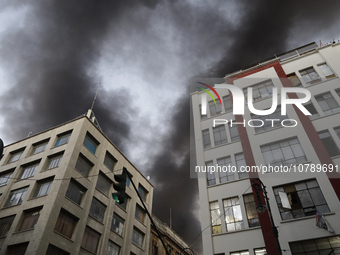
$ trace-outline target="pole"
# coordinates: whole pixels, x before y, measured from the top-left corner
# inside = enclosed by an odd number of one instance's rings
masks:
[[[170,227],[172,230],[172,221],[171,208],[170,209]]]
[[[164,242],[160,233],[157,228],[157,227],[154,222],[149,212],[146,207],[144,202],[139,193],[132,179],[132,177],[129,172],[128,174],[130,179],[130,180],[140,200],[147,214],[151,221],[151,222],[155,229],[165,249],[167,255],[170,255],[169,251],[168,251]]]

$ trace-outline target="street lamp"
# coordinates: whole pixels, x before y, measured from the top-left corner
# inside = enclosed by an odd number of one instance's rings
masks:
[[[269,202],[269,199],[267,195],[266,187],[263,183],[259,178],[253,178],[252,181],[252,185],[255,191],[256,200],[257,202],[256,211],[261,214],[265,212],[267,208],[268,210],[268,214],[269,214],[272,227],[272,231],[275,238],[279,254],[282,255],[282,251],[280,245],[278,237],[278,232],[277,228],[274,223]],[[266,201],[266,205],[262,204],[262,203],[259,191],[263,191],[264,197]]]

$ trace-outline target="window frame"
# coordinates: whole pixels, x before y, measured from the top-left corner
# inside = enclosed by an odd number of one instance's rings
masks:
[[[84,176],[87,178],[94,165],[89,159],[82,154],[80,153],[78,157],[75,165],[75,169]],[[84,166],[89,169],[77,169],[80,168],[82,168],[80,164],[82,164],[82,166]],[[86,174],[85,176],[85,172],[86,170]],[[76,167],[78,166],[78,168]]]
[[[252,102],[256,102],[272,97],[272,89],[276,87],[271,79],[268,79],[268,80],[258,83],[254,85],[249,86],[243,89],[244,97],[245,95],[246,100],[248,100],[248,88],[252,88]],[[267,93],[261,93],[265,91],[260,91],[264,89],[264,87]],[[256,97],[255,96],[255,95],[260,95]],[[253,93],[256,92],[257,90],[257,93]]]
[[[15,170],[15,168],[13,169],[7,170],[0,173],[0,187],[7,185],[12,178],[12,176]],[[5,180],[4,182],[2,181]]]
[[[9,207],[13,206],[20,205],[23,201],[27,192],[29,186],[25,186],[27,187],[18,188],[20,189],[11,190],[9,195],[4,206],[5,207]],[[18,198],[18,201],[14,204],[13,205],[13,200],[11,203],[12,198],[15,202]],[[20,194],[20,197],[17,197],[17,194]],[[13,196],[14,194],[14,198]],[[18,193],[15,193],[16,192]],[[22,193],[19,193],[20,192]]]
[[[97,253],[98,248],[101,236],[101,234],[90,227],[88,226],[86,226],[83,237],[81,245],[81,247],[94,253]],[[91,243],[88,241],[90,237],[94,238]],[[94,241],[96,241],[95,246],[93,246]]]
[[[202,139],[203,147],[204,149],[208,149],[211,148],[211,144],[210,133],[209,127],[208,129],[202,130]]]
[[[105,216],[105,211],[106,213],[107,206],[98,199],[95,197],[93,197],[90,208],[89,213],[90,216],[102,223],[103,223]]]
[[[258,212],[256,210],[256,204],[253,192],[248,194],[244,194],[243,197],[244,204],[247,218],[249,228],[251,228],[261,226],[260,224]],[[255,222],[252,222],[253,221]]]
[[[315,99],[319,105],[322,111],[325,115],[327,115],[340,112],[340,108],[339,104],[336,100],[333,95],[329,90],[328,92],[322,93],[314,96]],[[335,105],[336,103],[337,107],[331,108],[331,105]]]
[[[7,160],[7,164],[9,164],[17,161],[20,160],[21,157],[25,149],[25,147],[23,148],[21,148],[17,150],[13,151],[9,153],[9,159]]]
[[[45,151],[50,139],[46,139],[44,140],[39,142],[32,145],[33,146],[30,155],[31,156],[41,153]],[[40,148],[42,148],[41,150],[37,152],[36,150]]]
[[[120,253],[121,247],[117,244],[114,242],[110,240],[108,242],[108,249],[106,255],[119,255]]]
[[[27,179],[34,176],[38,169],[40,164],[40,160],[38,161],[31,162],[29,163],[21,166],[20,174],[19,179],[20,180],[22,180]]]
[[[125,220],[117,214],[114,211],[112,218],[112,220],[110,229],[116,233],[121,236],[123,236]],[[119,224],[116,224],[117,223]]]
[[[56,138],[57,138],[56,142],[54,143],[54,147],[58,147],[68,143],[72,134],[72,131],[74,130],[69,130],[71,131],[64,132],[60,134],[58,134]]]
[[[23,213],[23,216],[21,221],[20,226],[18,230],[19,232],[24,231],[31,230],[35,229],[35,227],[39,219],[41,213],[42,207],[37,207],[39,208],[35,208],[27,210],[26,209]]]
[[[226,130],[225,125],[219,125],[215,127],[213,127],[213,129],[214,145],[217,146],[224,145],[222,144],[227,144],[228,142],[227,134]]]
[[[95,139],[93,135],[91,135],[88,131],[85,136],[83,144],[85,148],[87,148],[94,156],[96,153],[97,149],[100,144],[97,139]]]
[[[44,169],[44,171],[46,171],[54,169],[59,167],[63,157],[64,151],[54,154],[48,156],[46,160],[46,165]]]
[[[118,161],[112,154],[107,151],[106,150],[106,154],[105,155],[103,164],[110,170],[113,172],[114,170],[114,168]],[[111,166],[107,164],[107,158],[110,162],[108,163],[113,163],[112,166],[111,168]]]
[[[0,218],[0,237],[5,237],[10,229],[14,220],[16,215],[11,215],[9,216],[5,216],[7,217]]]
[[[227,198],[222,200],[223,205],[226,230],[227,232],[231,232],[238,231],[244,229],[245,229],[244,222],[241,205],[238,197],[237,196],[235,197]],[[241,217],[240,220],[236,220],[235,214],[236,210],[239,212]],[[232,220],[229,222],[227,221],[227,217],[231,215],[233,220]],[[233,224],[234,228],[235,229],[228,229],[229,224],[231,227]],[[237,208],[239,209],[235,209],[236,208]],[[238,225],[239,227],[236,226]]]
[[[108,196],[111,190],[112,182],[107,176],[100,171],[100,172],[97,179],[96,185],[96,189],[97,189],[106,196]],[[102,189],[100,185],[99,187],[98,184],[102,185],[102,187],[104,183],[107,186],[103,187],[107,189]]]
[[[79,220],[78,218],[66,210],[62,208],[61,207],[54,229],[54,231],[58,232],[61,235],[67,238],[72,239],[73,235],[74,235],[75,229]],[[71,231],[69,231],[69,226],[71,226]],[[66,228],[63,227],[66,225]],[[60,226],[58,224],[59,222]]]
[[[306,86],[310,86],[321,81],[321,78],[317,71],[315,70],[314,66],[310,66],[310,67],[300,70],[299,71],[300,76],[301,74],[302,79],[306,85]]]
[[[213,201],[209,203],[209,207],[211,224],[212,234],[217,234],[222,233],[222,225],[221,216],[222,218],[221,212],[219,209],[219,202],[217,201]]]
[[[37,184],[33,192],[32,198],[38,198],[43,196],[47,196],[49,192],[53,182],[54,178],[54,176],[52,177],[48,177],[48,178],[37,181]],[[47,187],[48,186],[44,194],[40,195],[39,194],[41,190],[42,185],[46,185],[47,183]]]
[[[78,182],[71,178],[71,179],[68,186],[67,190],[65,194],[65,198],[66,197],[78,205],[81,206],[81,204],[83,200],[83,198],[87,190],[87,189]],[[74,190],[79,191],[78,193],[81,194],[81,195],[79,203],[77,201],[73,200],[72,196],[67,194],[69,194]],[[72,190],[70,190],[70,186],[72,186]],[[76,195],[78,195],[77,193]]]
[[[326,130],[324,130],[317,132],[319,136],[319,137],[322,142],[324,146],[327,151],[328,155],[331,157],[339,156],[340,155],[340,151],[338,146],[334,140],[331,134],[327,128]],[[322,137],[320,136],[324,136],[327,135],[326,137]],[[330,143],[331,144],[326,144],[326,142]]]
[[[236,180],[235,179],[235,173],[231,171],[229,172],[230,171],[223,172],[225,171],[219,171],[219,182],[222,183],[220,184],[225,183]],[[228,168],[228,166],[232,166],[232,161],[231,156],[225,156],[227,157],[218,158],[217,161],[217,165],[222,167],[221,168],[225,167]],[[222,161],[223,159],[223,163]]]
[[[136,204],[135,213],[135,218],[144,224],[145,222],[146,215],[146,211],[138,204]]]
[[[146,203],[148,198],[148,193],[149,193],[145,187],[139,183],[138,188],[138,192],[144,202]],[[140,192],[141,191],[143,192]]]
[[[145,233],[144,233],[140,230],[138,228],[134,227],[133,229],[132,238],[132,243],[138,247],[142,249],[143,249],[145,238]],[[135,238],[138,234],[138,239],[142,239],[140,244],[139,241],[140,240],[135,240]]]

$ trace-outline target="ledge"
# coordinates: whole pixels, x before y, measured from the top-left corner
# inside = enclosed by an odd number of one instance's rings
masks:
[[[291,219],[280,221],[280,224],[286,223],[293,222],[297,221],[302,220],[312,219],[315,218],[315,215],[311,215],[313,216],[300,217],[300,218]],[[326,213],[322,214],[325,216],[334,215],[336,214],[333,212],[328,212],[330,213]]]

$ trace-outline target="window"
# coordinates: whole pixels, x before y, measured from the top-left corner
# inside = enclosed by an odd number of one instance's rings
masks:
[[[231,138],[231,141],[235,141],[240,140],[237,124],[231,126],[230,122],[228,122],[229,130]],[[232,123],[235,123],[235,121],[232,121]]]
[[[141,248],[142,248],[145,234],[143,233],[139,230],[135,228],[133,230],[132,241],[134,244]]]
[[[121,217],[114,213],[113,216],[111,226],[111,230],[112,230],[117,233],[117,234],[122,235],[124,227],[124,223],[125,221]]]
[[[135,217],[137,219],[144,223],[146,213],[142,207],[137,204],[136,206]]]
[[[30,229],[34,229],[36,225],[40,215],[41,208],[37,209],[35,209],[27,211],[24,211],[24,215],[22,223],[20,228],[19,231],[29,230]]]
[[[289,243],[290,249],[292,254],[295,255],[300,255],[319,254],[332,255],[339,254],[340,248],[340,236],[334,236],[332,237],[328,237],[311,240],[302,241],[294,242]]]
[[[138,192],[142,198],[143,201],[146,202],[147,194],[148,192],[143,186],[139,185],[138,190]]]
[[[211,146],[210,138],[209,129],[205,129],[207,130],[203,130],[202,133],[203,139],[203,143],[204,149],[210,148]]]
[[[267,81],[251,87],[252,89],[252,93],[253,101],[255,102],[268,97],[272,96],[272,89],[275,87],[270,79],[269,81]],[[247,99],[247,88],[244,88],[244,94]]]
[[[266,248],[258,248],[260,249],[256,249],[254,250],[255,254],[256,255],[267,255]]]
[[[223,203],[225,215],[225,220],[226,224],[227,232],[244,229],[244,225],[242,216],[241,207],[239,203],[239,199],[237,196],[233,198],[223,200]]]
[[[294,88],[295,87],[303,87],[299,79],[296,75],[295,73],[293,74],[291,74],[287,76],[287,77]]]
[[[314,103],[310,103],[303,106],[313,115],[309,115],[310,120],[311,119],[314,119],[320,116],[313,104]]]
[[[48,170],[59,167],[61,161],[63,156],[63,154],[53,154],[55,155],[48,156],[47,162],[45,170]]]
[[[13,221],[15,217],[15,215],[11,216],[3,218],[0,219],[0,237],[2,237],[6,236],[8,232],[11,227]]]
[[[340,98],[340,89],[336,89],[335,91]]]
[[[82,200],[82,198],[86,190],[86,189],[77,182],[72,179],[71,179],[66,193],[66,197],[67,197],[77,204],[80,205]]]
[[[272,114],[263,116],[253,115],[252,113],[252,119],[258,119],[263,121],[257,121],[252,124],[257,127],[254,128],[256,133],[257,133],[271,129],[277,127],[281,127],[281,121],[287,119],[287,115],[281,115],[281,106],[278,106],[277,108]],[[266,119],[277,119],[274,121],[266,121]],[[263,123],[263,125],[261,127],[259,122]],[[286,122],[286,126],[288,124],[287,120]]]
[[[231,252],[230,255],[249,255],[250,254],[249,251],[245,250],[243,251],[235,252]]]
[[[119,246],[113,242],[109,240],[108,244],[108,248],[107,253],[106,255],[119,255],[120,251],[120,246]]]
[[[311,67],[304,70],[300,71],[300,73],[303,79],[307,85],[310,85],[321,80],[321,79],[317,73],[314,69],[315,68]]]
[[[97,148],[99,144],[100,143],[96,141],[95,138],[94,138],[88,133],[87,133],[84,140],[84,143],[83,143],[86,148],[94,154],[95,154]]]
[[[0,186],[3,186],[7,184],[11,178],[14,171],[15,170],[11,170],[3,173],[1,173],[0,178]]]
[[[233,107],[230,95],[226,95],[228,96],[223,97],[223,103],[225,108],[225,112],[228,112],[233,110]]]
[[[101,222],[103,222],[106,208],[106,206],[97,199],[94,197],[92,201],[91,207],[90,210],[90,215],[96,219]]]
[[[129,187],[130,185],[131,180],[130,179],[127,175],[126,182],[126,186]]]
[[[24,148],[19,150],[18,150],[10,153],[10,157],[7,163],[11,163],[19,160],[24,150]]]
[[[68,255],[71,254],[57,247],[50,244],[49,245],[47,251],[45,255]]]
[[[203,115],[202,114],[202,107],[200,104],[199,108],[201,119],[202,120],[203,120],[207,118],[207,114]]]
[[[212,230],[212,234],[222,233],[221,220],[221,213],[219,207],[218,201],[214,202],[210,202],[210,210],[211,220]]]
[[[39,165],[39,163],[33,163],[35,164],[30,164],[23,167],[21,174],[19,178],[20,179],[24,179],[34,176],[35,173]]]
[[[211,101],[209,102],[210,114],[211,117],[219,114],[222,112],[221,104],[220,104],[219,100],[215,100],[215,102],[213,101]],[[216,104],[214,103],[216,102]]]
[[[57,136],[57,140],[55,144],[55,147],[60,146],[69,142],[69,141],[72,131],[70,132],[61,134]]]
[[[211,162],[206,162],[206,166],[207,180],[207,185],[209,186],[214,185],[216,184],[215,173],[210,171],[211,166],[213,166],[213,161],[209,161]]]
[[[225,172],[224,170],[219,172],[219,177],[220,183],[223,183],[234,180],[235,178],[234,172],[231,171],[231,167],[232,163],[231,158],[229,155],[228,157],[220,158],[222,159],[217,159],[217,164],[222,167],[221,168],[226,170]]]
[[[71,214],[66,211],[62,209],[61,210],[57,220],[54,230],[58,232],[66,237],[71,238],[78,219]]]
[[[318,134],[329,155],[331,157],[336,156],[340,154],[340,152],[338,148],[328,130],[324,131],[318,132]]]
[[[106,195],[107,197],[110,190],[111,186],[111,183],[101,172],[98,177],[97,184],[96,183],[96,188]]]
[[[75,168],[83,175],[87,177],[88,176],[90,171],[93,166],[92,162],[91,162],[81,154],[80,154],[76,163]]]
[[[104,161],[104,165],[108,167],[109,169],[113,171],[114,167],[117,162],[117,161],[110,153],[106,152],[106,153]]]
[[[242,153],[240,153],[235,155],[236,164],[238,172],[239,178],[241,179],[250,177],[249,176],[249,174],[244,170],[246,169],[243,169],[246,165],[246,160],[245,162],[244,154]],[[242,167],[242,170],[241,168]]]
[[[228,142],[226,132],[225,125],[221,125],[214,128],[213,129],[213,133],[215,146],[221,145],[224,144]]]
[[[319,104],[321,108],[326,115],[334,113],[340,112],[340,108],[338,104],[330,92],[326,93],[321,95],[315,96],[315,98]]]
[[[48,179],[46,180],[38,181],[37,184],[37,186],[34,192],[33,197],[35,198],[47,195],[49,191],[53,181],[53,179]]]
[[[263,155],[265,163],[268,165],[280,166],[281,165],[288,165],[295,164],[308,161],[305,154],[297,138],[291,138],[293,139],[285,140],[280,142],[276,142],[268,145],[261,146],[262,155]]]
[[[339,139],[340,139],[340,127],[336,127],[338,128],[334,128],[334,130],[336,133]],[[1,181],[1,176],[0,179]]]
[[[244,195],[244,203],[245,205],[248,222],[250,228],[253,227],[260,226],[260,224],[258,214],[256,210],[256,205],[254,197],[254,196],[251,192],[251,194]]]
[[[101,235],[99,233],[87,226],[86,227],[81,246],[86,249],[94,253],[96,253]]]
[[[318,67],[319,67],[321,71],[327,79],[335,77],[334,73],[333,72],[328,66],[326,63],[322,64],[318,65]]]
[[[21,244],[17,244],[8,246],[6,255],[25,255],[28,244],[29,243],[19,243]]]
[[[320,189],[316,180],[310,180],[291,184],[289,184],[274,188],[274,192],[281,216],[282,219],[285,220],[302,217],[315,215],[317,210],[322,213],[330,212],[327,204]]]
[[[23,188],[11,191],[7,201],[6,202],[5,207],[7,207],[21,204],[28,189],[28,187],[24,187],[26,188]]]
[[[33,148],[31,154],[32,155],[34,155],[39,153],[45,151],[46,148],[48,143],[48,139],[47,142],[45,139],[45,141],[38,143],[34,145],[33,144]]]

